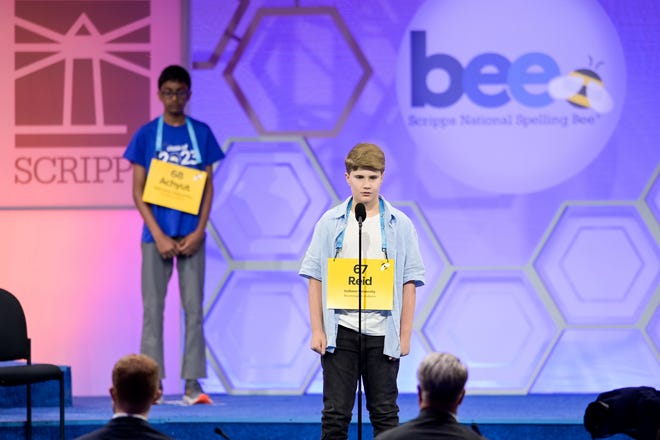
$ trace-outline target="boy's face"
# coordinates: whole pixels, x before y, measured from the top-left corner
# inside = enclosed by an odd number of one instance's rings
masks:
[[[368,169],[360,168],[345,174],[347,183],[349,184],[354,201],[355,204],[359,203],[363,203],[368,206],[373,206],[373,203],[378,200],[380,189],[383,179],[383,173],[379,171],[375,171]]]
[[[158,93],[160,101],[163,103],[166,113],[173,115],[179,115],[183,113],[185,106],[189,99],[191,93],[187,85],[181,82],[171,81],[165,81],[162,85]]]

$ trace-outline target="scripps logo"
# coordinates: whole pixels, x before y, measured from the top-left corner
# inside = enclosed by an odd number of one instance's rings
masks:
[[[527,2],[511,0],[489,1],[431,0],[422,5],[406,30],[399,54],[397,76],[397,93],[404,122],[417,147],[428,153],[432,163],[446,173],[470,186],[496,193],[524,193],[541,190],[564,181],[579,172],[595,158],[606,145],[619,119],[624,98],[625,62],[616,31],[596,0],[573,2],[567,0]],[[518,18],[514,27],[506,18],[515,14]]]

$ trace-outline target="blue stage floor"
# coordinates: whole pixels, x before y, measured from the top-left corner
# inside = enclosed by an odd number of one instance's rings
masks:
[[[165,396],[165,404],[154,406],[149,420],[160,429],[180,440],[221,439],[213,430],[219,426],[232,440],[247,439],[318,439],[320,432],[320,413],[322,405],[321,395],[289,396],[257,396],[213,395],[214,405],[184,406],[178,396]],[[538,439],[589,440],[589,436],[582,424],[583,411],[596,395],[545,394],[521,396],[467,396],[459,411],[459,419],[464,423],[477,423],[483,435],[492,440]],[[66,425],[67,439],[89,432],[107,421],[112,416],[110,397],[74,397],[72,406],[66,408]],[[55,439],[58,425],[58,407],[37,407],[33,412],[35,439]],[[24,408],[1,408],[0,413],[0,439],[23,439]],[[400,417],[402,422],[417,416],[417,396],[406,394],[399,397]],[[373,439],[368,419],[368,412],[363,410],[363,440]],[[357,438],[357,426],[355,415],[350,438]],[[616,436],[609,439],[627,439],[627,436]]]

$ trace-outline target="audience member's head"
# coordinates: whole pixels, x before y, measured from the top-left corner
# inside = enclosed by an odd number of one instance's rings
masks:
[[[112,374],[112,386],[109,390],[113,400],[114,411],[132,414],[147,414],[151,406],[161,395],[159,387],[159,366],[152,358],[142,354],[131,354],[123,357],[115,364]]]
[[[419,404],[421,408],[433,408],[450,412],[456,415],[458,407],[462,401],[465,394],[465,386],[468,376],[467,367],[455,356],[451,354],[434,352],[427,355],[422,361],[417,371]]]

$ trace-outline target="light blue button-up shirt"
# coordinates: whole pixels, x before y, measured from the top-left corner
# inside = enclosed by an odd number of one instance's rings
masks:
[[[419,248],[416,230],[410,219],[402,212],[383,199],[387,253],[389,258],[395,260],[395,286],[393,307],[386,319],[386,330],[383,355],[400,358],[400,331],[403,285],[413,281],[417,287],[424,285],[424,267]],[[335,256],[337,240],[339,236],[346,228],[348,222],[347,210],[350,197],[341,204],[327,211],[317,222],[310,245],[303,259],[299,273],[303,277],[316,279],[322,282],[323,323],[327,341],[327,351],[332,353],[335,349],[338,324],[338,316],[333,309],[327,309],[327,281],[328,259]]]

